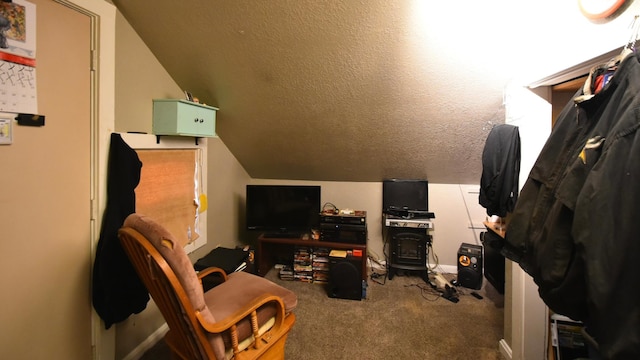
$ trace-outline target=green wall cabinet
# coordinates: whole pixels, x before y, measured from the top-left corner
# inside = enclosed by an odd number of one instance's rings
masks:
[[[152,130],[155,135],[194,136],[195,137],[212,137],[216,136],[215,129],[216,114],[217,108],[184,100],[164,99],[153,99],[153,123]]]

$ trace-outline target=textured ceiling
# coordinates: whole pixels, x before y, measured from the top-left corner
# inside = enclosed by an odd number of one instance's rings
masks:
[[[217,131],[220,138],[253,178],[352,181],[379,181],[386,178],[425,178],[434,183],[479,183],[481,172],[481,153],[491,125],[505,121],[501,95],[509,77],[507,27],[502,9],[490,9],[484,2],[468,1],[437,2],[433,1],[344,0],[338,1],[296,0],[240,0],[126,1],[113,0],[116,6],[178,84],[205,103],[219,107]]]

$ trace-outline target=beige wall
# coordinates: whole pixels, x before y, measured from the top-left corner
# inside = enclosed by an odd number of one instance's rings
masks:
[[[152,133],[152,99],[175,98],[184,98],[182,90],[169,75],[124,18],[121,13],[117,11],[116,22],[116,73],[115,84],[116,88],[115,97],[115,129],[119,132],[139,132]]]
[[[166,72],[123,17],[118,11],[116,18],[115,103],[115,132],[129,132],[134,131],[151,133],[152,98],[174,98],[182,96],[182,91]],[[140,344],[162,326],[165,322],[154,303],[150,301],[148,307],[142,312],[131,317],[115,326],[115,353],[116,359],[122,359],[130,353]]]
[[[183,98],[183,91],[167,73],[122,15],[118,12],[116,20],[115,132],[152,132],[152,98]],[[215,246],[233,247],[240,242],[239,223],[244,186],[250,179],[244,170],[219,138],[200,139],[206,144],[207,149],[206,160],[207,182],[206,186],[209,208],[207,212],[207,244],[190,255],[193,261],[209,252]],[[149,338],[161,336],[164,320],[152,300],[145,310],[116,325],[115,350],[116,360],[131,356],[142,350],[138,347]]]

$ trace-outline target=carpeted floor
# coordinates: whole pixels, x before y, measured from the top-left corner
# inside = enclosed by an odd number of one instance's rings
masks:
[[[426,284],[420,277],[401,273],[390,280],[378,279],[379,284],[370,280],[367,292],[367,298],[362,301],[328,298],[323,285],[279,280],[273,269],[266,277],[294,291],[298,296],[299,303],[296,309],[297,321],[290,333],[285,350],[286,358],[294,360],[341,359],[452,359],[500,360],[501,356],[498,349],[498,341],[503,338],[503,296],[497,293],[487,281],[482,289],[477,291],[484,299],[477,299],[469,294],[473,290],[458,288],[460,302],[454,303],[443,298]],[[166,346],[162,342],[146,353],[142,359],[169,359]],[[446,276],[452,280],[454,274]]]

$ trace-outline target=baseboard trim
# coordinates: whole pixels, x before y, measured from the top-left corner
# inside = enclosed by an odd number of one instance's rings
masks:
[[[457,266],[455,265],[438,265],[438,267],[441,271],[442,273],[449,274],[457,274]]]
[[[150,349],[157,343],[162,340],[164,336],[169,330],[168,324],[165,323],[150,335],[141,343],[137,346],[128,354],[122,360],[135,360],[139,359]]]
[[[457,274],[457,265],[439,265],[434,269],[429,269],[437,272],[448,274]],[[382,271],[386,270],[386,261],[382,260],[379,261],[380,264],[373,262],[369,259],[367,259],[367,265],[368,269],[372,268],[372,267],[376,270]]]
[[[505,360],[511,360],[512,358],[512,351],[510,347],[504,339],[499,340],[499,350]]]

